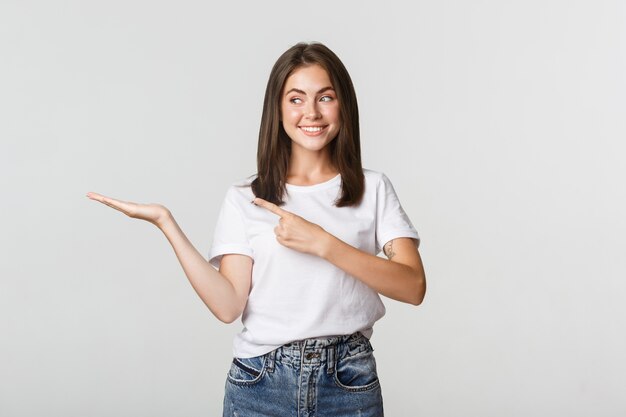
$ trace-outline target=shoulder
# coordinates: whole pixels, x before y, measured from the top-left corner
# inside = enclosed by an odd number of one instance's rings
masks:
[[[382,172],[366,168],[363,168],[363,173],[366,181],[372,181],[372,180],[377,182],[381,177],[383,175],[384,175]]]
[[[374,189],[378,188],[381,183],[387,184],[390,183],[389,179],[383,172],[366,168],[363,168],[363,173],[365,178],[366,188],[369,184],[370,188],[374,188]]]
[[[227,189],[226,192],[225,198],[235,205],[240,206],[244,205],[244,203],[250,203],[254,197],[251,186],[252,181],[256,178],[256,173],[246,178],[237,180],[231,183]]]

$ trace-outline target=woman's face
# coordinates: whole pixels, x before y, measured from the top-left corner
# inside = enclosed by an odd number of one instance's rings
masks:
[[[321,150],[337,136],[340,128],[340,110],[338,100],[326,70],[320,66],[316,64],[296,69],[287,79],[282,93],[281,104],[281,116],[284,129],[292,141],[292,152],[296,146],[307,150],[316,151]]]

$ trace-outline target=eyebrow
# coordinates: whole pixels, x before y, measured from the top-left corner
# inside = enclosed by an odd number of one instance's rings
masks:
[[[307,94],[305,92],[301,90],[296,88],[293,88],[291,89],[284,94],[287,95],[292,92],[295,92],[305,95]],[[316,94],[319,94],[324,92],[328,90],[333,90],[334,92],[334,88],[330,86],[328,86],[319,90]]]

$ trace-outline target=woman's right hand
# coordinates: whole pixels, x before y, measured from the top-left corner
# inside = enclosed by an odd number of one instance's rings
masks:
[[[160,228],[164,221],[168,219],[171,215],[170,211],[164,206],[160,204],[144,204],[125,201],[120,200],[104,196],[100,194],[92,192],[89,192],[85,195],[90,199],[98,201],[115,209],[125,214],[130,217],[145,220],[155,225]]]

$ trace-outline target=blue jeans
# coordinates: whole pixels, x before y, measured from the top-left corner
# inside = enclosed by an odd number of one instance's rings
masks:
[[[223,407],[223,417],[353,417],[384,417],[382,394],[372,347],[368,339],[357,331],[351,335],[305,339],[286,344],[266,354],[251,358],[234,358],[227,375]]]

